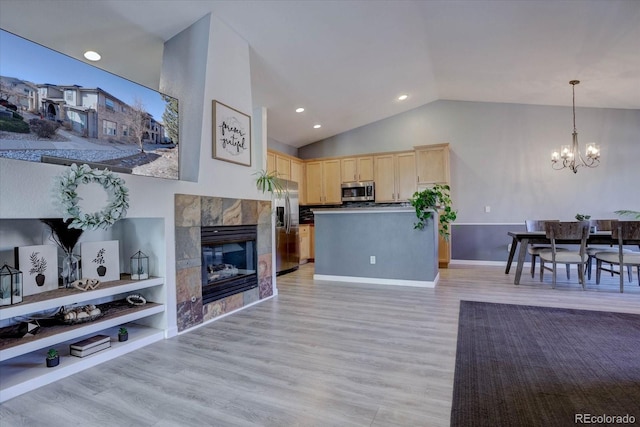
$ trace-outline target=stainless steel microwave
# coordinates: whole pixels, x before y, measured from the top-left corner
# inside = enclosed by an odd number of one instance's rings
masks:
[[[359,182],[343,183],[341,187],[342,199],[343,202],[352,201],[375,201],[375,186],[373,181],[367,181],[365,182]]]

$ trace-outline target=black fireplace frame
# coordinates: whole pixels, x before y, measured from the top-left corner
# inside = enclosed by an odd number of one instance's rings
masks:
[[[203,305],[205,304],[258,287],[257,266],[257,225],[253,224],[249,225],[219,226],[201,226],[202,294]],[[230,243],[243,243],[249,241],[253,241],[253,258],[256,269],[255,274],[218,280],[214,283],[210,284],[208,280],[204,258],[203,249],[206,246],[218,245]]]

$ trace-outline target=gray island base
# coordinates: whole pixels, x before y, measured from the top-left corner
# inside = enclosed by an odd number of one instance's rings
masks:
[[[315,237],[315,270],[314,279],[319,280],[424,287],[435,287],[438,280],[438,234],[432,217],[422,231],[413,228],[416,218],[414,209],[407,207],[381,207],[379,208],[350,208],[314,209]]]

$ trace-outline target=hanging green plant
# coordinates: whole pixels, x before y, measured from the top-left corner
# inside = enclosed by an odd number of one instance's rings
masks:
[[[253,176],[257,176],[256,183],[257,189],[263,193],[268,192],[277,196],[278,196],[285,191],[281,181],[277,176],[277,172],[268,172],[263,169],[262,170],[255,172]]]
[[[422,230],[425,225],[427,220],[432,218],[434,210],[439,212],[439,232],[447,241],[450,236],[450,229],[449,224],[457,219],[457,212],[451,208],[452,201],[450,197],[450,186],[441,184],[436,184],[432,187],[415,193],[409,201],[415,209],[418,221],[414,224],[414,228]]]
[[[63,220],[72,219],[67,227],[85,230],[101,228],[106,229],[120,219],[124,217],[129,206],[128,199],[128,192],[123,179],[118,177],[107,169],[103,170],[93,169],[85,164],[79,166],[74,163],[60,178],[58,182],[58,189],[64,213]],[[109,196],[109,202],[105,208],[94,213],[83,213],[78,205],[81,199],[76,192],[79,184],[98,183],[106,190]]]

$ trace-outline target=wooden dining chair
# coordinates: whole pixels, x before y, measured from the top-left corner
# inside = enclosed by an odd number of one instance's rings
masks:
[[[609,252],[618,253],[618,247],[614,245],[617,243],[612,240],[611,245],[587,245],[587,254],[589,258],[586,267],[587,279],[591,280],[592,266],[596,254],[600,252]],[[613,224],[619,220],[613,219],[596,219],[594,220],[590,220],[590,226],[597,231],[613,231]],[[623,251],[627,252],[631,250],[625,249]]]
[[[638,282],[640,286],[640,252],[635,252],[628,250],[625,251],[624,242],[630,240],[640,240],[640,221],[615,221],[613,224],[612,237],[617,243],[617,252],[599,252],[595,254],[596,262],[596,283],[599,284],[602,270],[614,274],[618,274],[620,278],[620,292],[623,293],[624,285],[624,267],[627,267],[629,281],[632,282],[632,275],[633,267],[637,268]],[[611,268],[606,268],[601,265],[607,263],[611,264]],[[615,265],[619,266],[618,270],[613,269]]]
[[[588,221],[580,221],[578,222],[546,222],[545,227],[546,236],[551,241],[551,249],[539,253],[541,265],[540,280],[542,283],[544,270],[552,271],[552,286],[554,289],[556,285],[557,267],[558,264],[577,264],[579,282],[582,286],[583,290],[585,289],[585,276],[584,268],[588,258],[586,251],[586,244],[589,236],[590,226]],[[569,250],[559,251],[556,243],[560,240],[578,240],[580,245],[578,250]],[[553,264],[550,267],[545,266],[545,262]]]
[[[550,244],[528,244],[527,251],[531,258],[531,277],[534,278],[535,272],[536,259],[539,255],[541,251],[550,250]],[[525,220],[525,226],[527,232],[532,232],[545,231],[545,222],[559,222],[559,220]],[[567,275],[567,279],[570,279],[570,267],[567,263],[566,267]],[[560,248],[560,247],[556,250],[567,250],[564,248]]]

